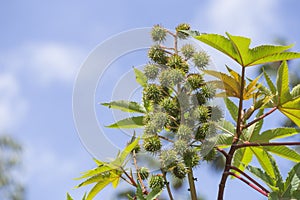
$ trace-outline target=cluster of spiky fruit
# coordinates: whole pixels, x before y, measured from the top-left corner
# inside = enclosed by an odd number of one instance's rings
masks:
[[[151,33],[152,38],[155,43],[149,50],[148,55],[150,62],[144,67],[144,73],[148,80],[147,85],[143,91],[143,102],[147,107],[147,113],[144,119],[143,149],[152,155],[160,158],[161,168],[167,172],[171,172],[176,177],[180,179],[185,178],[190,169],[199,165],[200,159],[207,160],[214,159],[213,151],[207,156],[201,158],[200,153],[200,148],[194,148],[191,144],[196,143],[201,144],[209,133],[215,131],[211,126],[211,121],[218,121],[222,117],[222,113],[218,107],[207,106],[207,102],[215,96],[215,91],[213,87],[205,82],[202,74],[198,71],[206,68],[209,63],[209,57],[205,51],[197,51],[193,44],[185,44],[180,47],[177,46],[177,42],[174,43],[174,47],[168,48],[163,45],[169,34],[175,41],[187,39],[188,35],[185,31],[187,31],[191,28],[188,24],[181,24],[176,27],[176,32],[173,33],[158,24],[154,26]],[[152,175],[149,181],[150,188],[164,187],[164,179],[159,175]],[[141,170],[140,173],[143,179],[148,177],[149,173]],[[171,144],[166,147],[163,145],[167,143]]]

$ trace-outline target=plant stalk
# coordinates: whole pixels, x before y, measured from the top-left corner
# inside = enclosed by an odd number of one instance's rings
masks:
[[[197,196],[194,180],[193,170],[190,166],[188,174],[188,180],[190,189],[188,190],[190,190],[191,200],[197,200]]]
[[[223,200],[224,193],[225,187],[229,173],[233,157],[234,153],[235,153],[236,147],[235,145],[237,144],[242,133],[242,127],[243,119],[242,121],[243,103],[243,99],[245,83],[245,67],[242,66],[241,79],[240,95],[239,99],[238,116],[237,121],[236,134],[234,138],[231,146],[227,156],[226,158],[226,162],[225,166],[220,183],[219,182],[218,200]]]

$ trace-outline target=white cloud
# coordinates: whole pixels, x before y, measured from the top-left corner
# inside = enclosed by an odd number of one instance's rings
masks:
[[[27,108],[27,104],[25,100],[20,96],[20,91],[19,84],[15,77],[12,74],[6,73],[1,74],[0,72],[0,132],[8,131],[16,126],[16,125],[24,116],[26,112]]]
[[[24,73],[24,72],[39,83],[45,84],[47,85],[55,82],[68,83],[72,83],[81,64],[86,55],[82,50],[75,46],[68,45],[56,42],[35,42],[31,43],[28,43],[16,48],[6,52],[2,53],[2,61],[1,65],[11,71]]]

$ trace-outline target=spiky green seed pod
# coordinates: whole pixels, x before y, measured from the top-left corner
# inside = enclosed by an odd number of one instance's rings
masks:
[[[191,44],[185,44],[187,45],[183,45],[181,48],[181,52],[183,56],[184,56],[186,60],[189,60],[194,55],[195,51],[195,49],[193,45]]]
[[[142,180],[146,180],[149,176],[149,169],[145,167],[142,167],[138,169],[138,173],[139,173]]]
[[[209,123],[204,123],[200,126],[199,126],[195,134],[195,139],[199,141],[200,141],[204,140],[209,131]]]
[[[202,105],[200,106],[199,106],[194,110],[193,115],[194,119],[198,120],[202,123],[204,123],[208,121],[210,117],[209,116],[209,109],[206,107],[208,106]]]
[[[209,107],[209,111],[210,119],[213,121],[217,121],[221,120],[222,117],[223,119],[223,113],[219,106],[211,106]]]
[[[153,61],[159,64],[165,65],[167,63],[168,59],[168,57],[167,57],[165,52],[164,49],[160,48],[162,47],[158,45],[153,45],[155,46],[152,46],[148,52],[148,57]]]
[[[161,42],[165,41],[167,33],[166,29],[159,25],[155,25],[155,27],[154,25],[151,31],[151,35],[154,42]]]
[[[150,121],[150,122],[147,123],[144,127],[144,134],[149,135],[156,135],[159,131],[159,129],[155,124]]]
[[[190,105],[190,101],[189,94],[187,94],[183,92],[179,93],[177,96],[177,100],[181,110],[184,111],[188,109],[189,109]]]
[[[183,24],[179,24],[176,28],[177,34],[180,39],[186,39],[189,35],[187,33],[179,32],[182,30],[190,30],[190,25],[186,23],[181,23]]]
[[[189,127],[185,125],[180,125],[176,134],[178,138],[178,139],[188,141],[191,139],[192,139],[192,129]]]
[[[175,176],[180,179],[186,178],[185,177],[187,173],[187,170],[185,164],[183,163],[178,163],[173,169],[173,171],[172,171]]]
[[[134,152],[135,153],[139,153],[141,149],[140,145],[138,145],[140,144],[136,145],[132,151],[132,154]]]
[[[187,167],[194,167],[198,165],[200,160],[200,157],[195,149],[190,149],[183,154],[183,158],[184,162]]]
[[[144,140],[143,146],[145,150],[149,152],[154,153],[160,150],[162,146],[161,142],[158,136],[156,135],[154,136],[146,137]]]
[[[196,67],[198,67],[200,69],[205,69],[205,68],[209,63],[209,56],[206,52],[202,51],[194,53],[193,57],[193,61]]]
[[[177,101],[170,98],[164,98],[160,104],[165,111],[165,112],[174,117],[178,116],[180,112],[180,109],[178,104]]]
[[[162,167],[166,170],[168,170],[173,167],[176,166],[177,162],[178,162],[177,153],[176,151],[172,150],[164,150],[161,152],[160,159]]]
[[[150,84],[146,86],[143,91],[143,96],[144,100],[149,101],[151,101],[157,104],[158,103],[161,101],[163,96],[162,91],[160,86],[155,84]]]
[[[149,182],[149,187],[152,189],[163,189],[165,185],[165,183],[162,175],[158,174],[160,175],[152,175]]]
[[[211,161],[215,159],[217,154],[216,149],[212,149],[212,150],[208,152],[208,154],[203,157],[203,160],[207,161]]]
[[[192,97],[192,101],[193,105],[197,106],[199,105],[203,105],[207,103],[207,99],[203,94],[201,90],[200,92],[196,92]]]
[[[179,155],[182,155],[186,150],[187,152],[188,146],[188,144],[186,140],[183,140],[179,139],[175,141],[173,146],[175,150],[176,151],[177,151]]]
[[[159,73],[159,67],[157,65],[153,64],[147,64],[144,69],[144,72],[146,76],[149,80],[155,80],[157,77]]]
[[[215,97],[216,93],[216,91],[215,87],[212,86],[214,85],[208,84],[207,84],[201,88],[202,90],[202,94],[208,99],[213,99],[211,98]]]
[[[186,61],[183,60],[182,57],[176,54],[174,54],[170,56],[166,65],[174,69],[178,69],[184,71],[182,72],[187,73],[189,70],[189,66],[186,62]]]
[[[159,80],[162,86],[165,87],[172,87],[177,84],[184,80],[184,75],[181,70],[177,69],[169,69],[167,70],[162,71],[160,75],[159,76]]]
[[[190,74],[189,76],[188,74],[187,81],[188,87],[189,87],[193,90],[199,89],[202,85],[203,87],[204,82],[203,77],[199,74]]]

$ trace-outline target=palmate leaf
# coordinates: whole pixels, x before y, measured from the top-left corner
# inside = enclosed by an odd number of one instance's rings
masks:
[[[254,48],[250,48],[251,39],[240,36],[233,36],[226,32],[227,38],[221,35],[215,34],[203,34],[205,33],[196,35],[190,34],[195,38],[216,49],[227,55],[237,62],[243,67],[244,67],[279,61],[300,58],[300,54],[292,52],[284,52],[292,47],[292,45],[286,46],[278,46],[266,45],[258,46]]]
[[[233,97],[240,98],[241,78],[238,74],[238,73],[226,66],[228,70],[230,75],[216,71],[210,70],[203,70],[203,72],[209,75],[216,77],[218,80],[209,81],[208,83],[213,84],[216,88],[226,91],[220,93],[215,96],[220,97]],[[246,100],[250,99],[253,97],[258,95],[257,91],[261,86],[261,84],[258,84],[258,80],[260,79],[261,75],[254,79],[255,80],[250,80],[250,83],[246,86],[244,88],[243,95],[243,99]]]
[[[107,126],[105,127],[112,128],[139,128],[143,126],[144,126],[143,120],[143,116],[135,116],[137,117],[132,117],[121,120],[113,124]]]
[[[138,144],[139,140],[139,138],[135,138],[137,139],[132,140],[132,142],[124,148],[124,150],[117,155],[116,159],[109,163],[110,162],[103,162],[96,159],[94,159],[98,167],[91,170],[89,170],[82,175],[79,179],[87,179],[80,183],[77,187],[77,188],[92,184],[95,184],[91,190],[87,195],[87,196],[86,200],[92,200],[101,190],[107,186],[107,185],[112,184],[113,187],[116,188],[119,182],[120,178],[123,173],[123,167],[125,167],[126,161],[128,156],[132,151]]]
[[[235,122],[237,121],[238,113],[238,109],[237,105],[228,98],[224,98],[224,101],[227,108],[232,118]]]
[[[110,108],[117,109],[125,112],[134,113],[144,113],[146,112],[143,106],[140,105],[136,102],[131,101],[119,100],[120,101],[115,101],[108,103],[101,103],[101,105],[106,106]]]
[[[147,85],[147,80],[148,82],[146,75],[141,71],[136,68],[134,68],[134,72],[136,77],[136,81],[143,87],[146,87]]]

